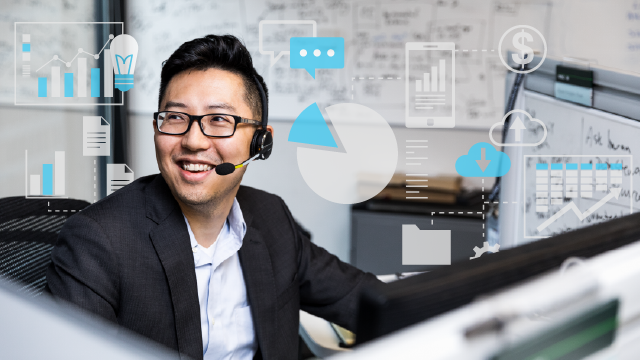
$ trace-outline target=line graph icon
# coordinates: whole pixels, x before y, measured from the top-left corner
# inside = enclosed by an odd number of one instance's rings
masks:
[[[594,205],[584,212],[581,212],[573,201],[552,216],[539,226],[536,228],[540,232],[546,228],[561,217],[566,213],[572,210],[579,219],[582,222],[586,217],[590,215],[600,208],[606,203],[613,198],[618,199],[622,188],[612,188],[609,194],[603,198]]]
[[[627,215],[633,212],[633,182],[630,169],[633,169],[633,155],[524,155],[523,220],[524,238],[545,238],[553,235],[617,217]]]
[[[114,91],[113,55],[109,46],[115,37],[123,33],[124,27],[123,22],[14,22],[16,48],[14,85],[15,91],[14,105],[51,106],[61,105],[65,106],[108,105],[123,105],[123,97]],[[103,37],[103,42],[96,44],[95,38]]]

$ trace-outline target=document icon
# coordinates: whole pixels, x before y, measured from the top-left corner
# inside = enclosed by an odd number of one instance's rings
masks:
[[[83,116],[83,156],[110,156],[110,124],[105,119],[100,116]]]
[[[134,172],[125,164],[107,164],[107,196],[111,195],[112,193],[129,184],[134,181]]]
[[[420,230],[416,225],[410,224],[402,224],[402,265],[451,265],[451,230]]]

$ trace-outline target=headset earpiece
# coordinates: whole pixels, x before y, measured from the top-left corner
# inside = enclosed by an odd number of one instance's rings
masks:
[[[266,94],[258,78],[254,74],[254,78],[260,95],[262,106],[262,129],[256,130],[253,136],[250,147],[250,157],[252,157],[259,153],[262,153],[257,159],[265,160],[270,156],[273,144],[273,138],[271,132],[267,131],[268,117],[268,103]]]
[[[262,154],[256,159],[266,160],[270,156],[272,148],[273,142],[272,133],[264,129],[260,129],[255,132],[251,142],[250,151],[250,157],[252,157],[259,153]]]

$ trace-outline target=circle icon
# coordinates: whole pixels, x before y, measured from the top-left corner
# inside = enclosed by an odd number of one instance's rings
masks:
[[[300,56],[305,57],[307,55],[307,51],[305,49],[301,49],[300,52]]]
[[[500,59],[507,69],[515,73],[527,74],[533,72],[541,66],[546,58],[547,54],[547,46],[546,41],[541,32],[531,26],[525,25],[517,25],[507,30],[502,36],[499,42],[499,46],[498,51]],[[536,33],[540,38],[543,44],[544,49],[542,57],[538,64],[531,69],[525,70],[520,70],[512,68],[504,59],[502,51],[502,45],[503,41],[508,34],[517,29],[521,29],[521,31],[514,34],[512,40],[513,45],[521,52],[518,54],[512,54],[512,59],[516,63],[523,66],[531,62],[534,58],[533,49],[525,44],[533,41],[533,36],[525,30],[530,30]]]
[[[333,49],[329,49],[331,50],[328,50],[327,54],[329,57],[333,57],[335,55],[335,51]]]
[[[316,145],[314,148],[306,147],[297,147],[297,161],[299,170],[307,185],[319,196],[329,201],[340,204],[353,204],[365,201],[380,193],[387,185],[395,172],[398,158],[398,147],[394,133],[387,121],[375,111],[362,105],[351,103],[336,104],[325,108],[338,139],[334,139],[328,125],[315,102],[297,118],[290,132],[296,132],[296,139],[292,141],[291,134],[288,141]],[[337,143],[341,143],[345,151],[336,151]],[[326,133],[329,138],[319,137],[320,133]]]
[[[317,50],[314,50],[314,54],[316,57],[320,56],[321,52],[319,49],[315,49]]]

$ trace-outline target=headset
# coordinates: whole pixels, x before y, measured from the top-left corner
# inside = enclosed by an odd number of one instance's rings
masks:
[[[254,160],[264,160],[268,159],[271,153],[273,145],[273,138],[271,132],[267,131],[268,117],[268,106],[266,94],[257,76],[254,73],[253,77],[257,86],[260,95],[262,106],[262,123],[261,128],[255,131],[250,146],[250,158],[240,164],[236,165],[229,163],[223,163],[215,167],[215,170],[218,175],[227,175],[233,173],[236,169],[244,166]]]

